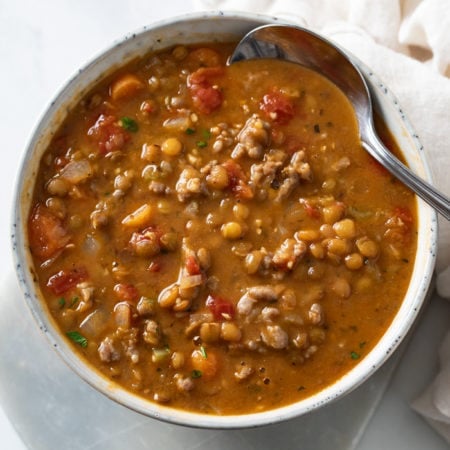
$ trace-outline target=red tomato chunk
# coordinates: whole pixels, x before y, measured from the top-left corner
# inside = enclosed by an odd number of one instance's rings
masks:
[[[129,284],[119,283],[114,286],[114,291],[119,299],[125,301],[134,301],[138,299],[139,295],[137,288],[133,285]]]
[[[188,85],[190,90],[194,106],[201,112],[205,114],[209,114],[221,107],[223,101],[223,97],[222,93],[217,86],[213,85],[213,80],[223,74],[223,68],[219,67],[209,67],[207,68],[201,68],[189,76],[188,81]]]
[[[106,154],[116,150],[122,149],[129,140],[130,136],[118,123],[115,116],[101,114],[94,125],[88,130],[88,135],[97,143],[100,154]]]
[[[31,251],[39,260],[44,261],[57,255],[70,241],[70,237],[62,221],[41,204],[37,204],[30,217],[29,226],[29,235]]]
[[[209,295],[206,301],[206,306],[210,309],[213,314],[215,320],[220,321],[233,319],[235,315],[235,309],[234,305],[230,302],[220,297]]]
[[[80,267],[69,270],[62,270],[50,277],[46,285],[52,290],[55,295],[60,295],[74,288],[79,283],[86,280],[88,277],[88,273],[84,267]]]
[[[261,110],[265,112],[267,116],[271,119],[276,123],[281,124],[285,124],[291,120],[295,113],[294,106],[292,100],[285,94],[278,90],[274,90],[274,91],[264,96],[261,105]]]

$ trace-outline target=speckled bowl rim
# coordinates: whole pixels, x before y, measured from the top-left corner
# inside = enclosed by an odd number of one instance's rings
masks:
[[[156,49],[188,40],[195,42],[210,40],[213,35],[225,40],[233,35],[235,40],[256,26],[268,23],[288,23],[288,21],[265,15],[215,11],[187,14],[157,22],[134,33],[130,33],[93,59],[63,86],[42,116],[33,133],[23,157],[16,183],[12,225],[12,247],[17,276],[27,304],[38,325],[62,359],[83,379],[96,389],[118,403],[147,416],[175,424],[201,428],[229,429],[246,428],[278,423],[313,411],[338,399],[350,392],[369,378],[388,358],[403,340],[413,325],[426,298],[434,272],[437,238],[437,214],[418,198],[419,234],[419,244],[411,283],[404,301],[393,321],[374,349],[351,370],[334,383],[321,391],[301,401],[265,412],[239,415],[209,415],[175,409],[146,400],[122,388],[109,380],[77,356],[65,338],[61,334],[43,302],[35,277],[26,235],[27,217],[38,161],[54,132],[63,119],[69,106],[75,104],[87,89],[78,86],[90,86],[98,80],[97,68],[107,63],[113,54],[121,54],[120,64],[113,64],[113,68],[120,65],[137,53],[151,50],[149,40]],[[431,173],[423,147],[395,97],[379,78],[360,62],[355,60],[366,78],[380,112],[403,149],[408,165],[421,176],[431,182]],[[181,32],[187,27],[193,27],[194,31],[186,35]],[[168,32],[173,39],[169,42],[165,41]]]

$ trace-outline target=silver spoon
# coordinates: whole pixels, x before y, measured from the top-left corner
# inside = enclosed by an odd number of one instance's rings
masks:
[[[303,28],[289,25],[264,25],[251,31],[240,41],[228,62],[229,64],[243,60],[263,58],[272,58],[281,59],[300,64],[321,73],[337,85],[349,99],[353,105],[357,118],[363,148],[367,151],[390,172],[446,218],[450,221],[450,199],[431,185],[413,173],[386,148],[377,135],[374,125],[372,103],[369,89],[361,72],[351,61],[350,57],[330,42],[314,33]]]

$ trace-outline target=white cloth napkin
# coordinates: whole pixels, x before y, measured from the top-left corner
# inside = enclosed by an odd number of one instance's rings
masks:
[[[196,7],[205,10],[228,10],[252,12],[276,16],[299,24],[322,34],[348,50],[369,66],[390,88],[397,97],[420,139],[428,155],[436,186],[446,194],[450,193],[450,0],[223,0],[195,0]],[[450,442],[450,329],[440,352],[441,370],[431,386],[414,402],[413,407],[419,412]],[[450,224],[440,216],[438,250],[436,270],[436,287],[439,295],[450,300]]]

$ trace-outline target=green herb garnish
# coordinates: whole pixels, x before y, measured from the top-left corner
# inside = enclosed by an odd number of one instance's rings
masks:
[[[199,370],[192,370],[191,375],[191,376],[193,379],[200,378],[202,376],[202,372]]]
[[[138,128],[138,123],[133,119],[129,117],[122,117],[120,120],[120,125],[126,130],[132,132],[137,132],[139,127]]]
[[[209,140],[211,136],[211,132],[208,130],[203,130],[202,133],[202,135],[205,140]]]
[[[58,299],[58,304],[60,308],[60,309],[64,308],[65,304],[66,306],[66,301],[64,297],[62,297]]]
[[[194,134],[196,130],[192,128],[187,128],[185,132],[186,132],[186,134],[190,135]]]
[[[360,355],[357,353],[353,351],[350,354],[351,358],[354,360],[356,360],[360,358]]]
[[[200,346],[200,352],[203,358],[206,359],[207,359],[207,354],[206,350],[204,346]]]
[[[205,148],[207,146],[207,142],[202,140],[203,141],[199,141],[195,144],[200,148]]]
[[[79,297],[75,296],[71,299],[70,307],[69,305],[70,309],[71,308],[77,304],[79,300]]]
[[[67,332],[66,334],[71,340],[79,345],[83,348],[86,348],[88,344],[88,342],[87,338],[86,338],[78,332],[76,331],[69,331],[71,332]]]

